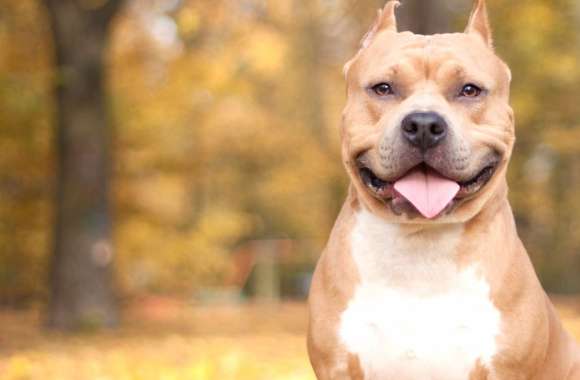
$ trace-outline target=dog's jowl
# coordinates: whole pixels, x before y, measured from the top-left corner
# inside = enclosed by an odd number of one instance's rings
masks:
[[[342,157],[351,182],[348,196],[315,272],[310,297],[309,355],[318,379],[413,380],[580,380],[577,346],[563,329],[538,279],[517,234],[507,196],[506,170],[515,141],[514,118],[509,102],[511,71],[495,53],[484,0],[475,4],[467,29],[462,33],[426,36],[397,31],[395,12],[397,1],[388,2],[361,43],[361,49],[345,66],[348,95],[342,123]]]

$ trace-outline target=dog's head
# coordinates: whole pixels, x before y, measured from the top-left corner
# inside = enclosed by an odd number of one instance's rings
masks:
[[[397,223],[463,222],[475,216],[495,193],[505,190],[505,172],[514,142],[513,112],[509,105],[510,71],[506,64],[494,53],[484,0],[477,0],[465,33],[426,36],[397,31],[395,12],[398,2],[393,0],[386,4],[362,42],[360,51],[345,65],[348,93],[348,99],[343,114],[342,136],[343,140],[342,155],[359,199],[370,210]]]

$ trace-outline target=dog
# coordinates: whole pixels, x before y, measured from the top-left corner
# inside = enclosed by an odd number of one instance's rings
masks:
[[[397,0],[387,3],[362,41],[360,51],[346,64],[347,100],[341,124],[342,157],[351,182],[348,195],[314,273],[309,298],[310,315],[307,349],[317,379],[388,380],[580,380],[578,347],[564,329],[538,279],[518,234],[507,198],[506,170],[515,141],[513,110],[509,104],[511,73],[507,65],[494,53],[485,0],[476,0],[465,32],[425,36],[397,30],[396,15]]]

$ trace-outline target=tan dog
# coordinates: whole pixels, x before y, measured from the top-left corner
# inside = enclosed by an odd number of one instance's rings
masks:
[[[477,1],[465,33],[426,36],[397,32],[394,1],[388,3],[363,41],[361,50],[345,67],[349,96],[343,113],[342,154],[351,182],[350,193],[316,269],[309,299],[311,316],[308,342],[310,357],[318,379],[455,380],[553,380],[580,379],[576,345],[562,328],[519,239],[507,198],[506,169],[514,143],[514,119],[509,103],[510,70],[494,53],[484,0]]]

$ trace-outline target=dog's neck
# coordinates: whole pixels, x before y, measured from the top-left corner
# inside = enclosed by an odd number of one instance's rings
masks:
[[[480,242],[477,249],[464,249],[464,244],[469,244],[473,236],[488,236],[491,228],[500,228],[504,233],[508,234],[515,230],[511,209],[507,200],[507,186],[505,182],[500,184],[495,192],[476,215],[465,223],[436,224],[438,223],[411,224],[390,223],[370,211],[356,199],[356,193],[351,190],[351,205],[354,209],[356,221],[351,240],[354,249],[370,260],[365,260],[359,264],[368,266],[365,271],[367,278],[374,277],[373,272],[378,278],[388,273],[398,276],[399,271],[392,271],[388,268],[401,266],[406,268],[407,273],[426,271],[427,275],[435,274],[439,279],[443,273],[437,269],[454,267],[465,260],[467,255],[481,255],[481,259],[488,257],[496,248],[498,243],[497,239],[483,239],[484,245]],[[425,273],[417,273],[418,277],[423,277]]]
[[[486,224],[492,222],[496,217],[498,213],[501,213],[506,210],[511,213],[508,200],[508,186],[505,178],[502,178],[497,184],[495,190],[476,215],[466,222],[468,224],[479,223]]]

